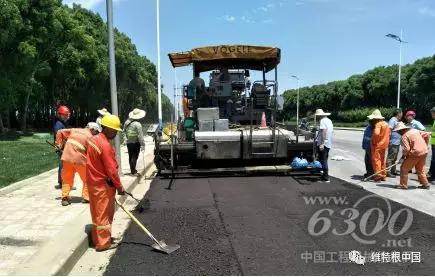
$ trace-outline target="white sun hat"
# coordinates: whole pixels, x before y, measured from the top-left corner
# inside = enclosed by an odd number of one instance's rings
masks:
[[[129,118],[134,120],[138,120],[144,118],[146,114],[147,113],[143,110],[136,108],[134,110],[129,113]]]
[[[317,109],[315,113],[315,116],[328,116],[332,114],[330,113],[326,113],[322,110],[324,109]]]
[[[379,119],[383,120],[384,118],[381,113],[379,109],[377,109],[373,111],[371,115],[367,116],[368,119],[371,120],[375,119]]]
[[[412,127],[406,126],[403,122],[399,122],[396,126],[393,131],[395,132],[406,129],[410,129]]]
[[[99,132],[103,131],[102,130],[101,126],[98,123],[94,122],[89,122],[86,127],[86,128],[95,130]]]
[[[102,109],[97,110],[100,115],[103,116],[107,114],[110,114],[106,108],[102,108]]]

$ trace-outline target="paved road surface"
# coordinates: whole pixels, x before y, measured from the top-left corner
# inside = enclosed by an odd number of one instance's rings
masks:
[[[308,177],[251,177],[249,178],[229,178],[183,179],[176,180],[171,190],[167,190],[168,180],[155,179],[144,201],[149,201],[150,210],[138,216],[140,220],[150,227],[157,237],[180,244],[181,248],[170,256],[151,251],[149,246],[152,242],[134,225],[130,226],[126,232],[122,243],[108,265],[105,275],[284,275],[353,275],[357,274],[382,275],[396,274],[407,275],[426,275],[435,273],[435,230],[435,219],[423,213],[412,210],[413,221],[406,233],[393,237],[389,232],[387,226],[372,236],[364,236],[357,230],[353,233],[364,239],[377,241],[373,244],[360,243],[350,235],[333,235],[332,229],[337,228],[336,232],[343,233],[347,228],[345,222],[349,214],[340,215],[342,209],[354,206],[359,199],[373,194],[342,181],[335,179],[329,184],[316,182]],[[348,263],[347,254],[339,251],[367,251],[404,252],[408,251],[421,252],[421,263],[370,263],[363,265]],[[379,219],[386,224],[388,213],[387,202],[376,196],[370,196],[355,207],[360,215],[355,221],[358,228],[365,225],[359,223],[370,208],[379,208],[385,216],[385,220]],[[327,210],[320,215],[329,218],[331,225],[324,234],[317,236],[309,235],[308,224],[314,213],[328,207],[332,215],[328,216]],[[330,204],[326,205],[314,204],[306,204],[304,197],[335,196],[346,197],[343,205]],[[390,218],[392,232],[398,233],[406,223],[406,212],[402,212],[395,221]],[[375,210],[367,222],[367,232],[371,232],[376,224],[377,214]],[[409,245],[402,247],[392,247],[392,240],[402,239]],[[405,207],[390,200],[392,214]],[[322,231],[322,225],[320,221],[311,231],[316,232]],[[322,261],[322,254],[328,252]]]

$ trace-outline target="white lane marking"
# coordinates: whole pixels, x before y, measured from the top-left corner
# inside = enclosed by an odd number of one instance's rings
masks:
[[[365,165],[364,161],[362,161],[361,157],[357,156],[357,155],[350,151],[337,148],[334,148],[336,149],[332,149],[343,153],[345,153],[349,158],[349,156],[352,157],[348,160],[351,161],[357,162],[364,165]]]
[[[332,160],[341,161],[350,161],[353,160],[342,156],[334,156],[330,159]]]

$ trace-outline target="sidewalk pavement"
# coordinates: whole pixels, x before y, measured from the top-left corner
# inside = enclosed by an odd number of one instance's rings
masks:
[[[0,275],[62,275],[67,273],[88,247],[88,239],[85,229],[90,227],[91,221],[89,209],[89,205],[81,203],[81,197],[82,184],[77,175],[75,181],[77,190],[72,190],[72,205],[65,207],[60,206],[60,190],[55,190],[53,186],[57,184],[57,170],[51,170],[40,175],[21,181],[16,185],[12,184],[10,189],[0,190]],[[139,172],[142,173],[153,165],[153,152],[154,146],[151,138],[147,136],[146,141],[145,169],[141,155],[139,158],[137,167]],[[124,175],[121,180],[126,190],[131,191],[138,182],[140,178],[134,176]],[[121,147],[121,161],[123,174],[129,173],[128,156],[126,147]],[[125,202],[126,197],[120,199]],[[11,187],[17,190],[11,191]]]

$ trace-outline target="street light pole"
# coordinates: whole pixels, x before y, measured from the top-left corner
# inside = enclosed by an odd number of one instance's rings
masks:
[[[175,67],[174,72],[174,97],[173,101],[174,111],[174,119],[176,119],[178,126],[178,106],[176,102],[177,90],[178,89],[177,86],[178,80],[177,75],[177,71]]]
[[[296,116],[297,124],[296,128],[297,134],[297,141],[298,143],[299,131],[299,95],[300,97],[299,90],[300,88],[299,84],[300,80],[296,75],[292,75],[291,77],[296,79],[297,81],[297,95],[296,112],[297,113]]]
[[[113,5],[112,0],[106,0],[107,23],[108,27],[108,37],[109,59],[109,71],[110,81],[111,103],[111,108],[112,114],[117,115],[119,114],[118,110],[117,89],[116,79],[115,56],[114,40],[113,25]],[[116,155],[120,173],[122,172],[121,162],[120,145],[120,137],[116,135],[115,140],[115,145]]]
[[[400,108],[400,100],[401,82],[401,76],[402,58],[402,48],[403,30],[401,30],[399,45],[399,65],[398,82],[398,87],[397,104],[397,108]]]
[[[403,41],[403,30],[401,30],[400,37],[396,35],[392,34],[388,34],[385,36],[393,39],[399,42],[399,63],[398,82],[397,103],[397,108],[400,108],[400,100],[401,82],[401,76],[402,58],[402,44],[408,42]]]
[[[160,4],[160,0],[156,0],[156,21],[157,45],[157,68],[158,88],[158,114],[159,126],[161,129],[162,125],[162,108],[161,89],[161,83],[160,62],[160,12],[159,14],[160,7],[159,9]]]

